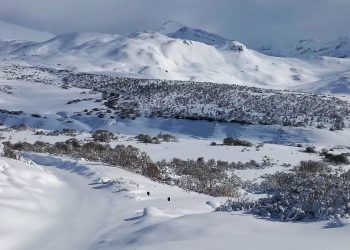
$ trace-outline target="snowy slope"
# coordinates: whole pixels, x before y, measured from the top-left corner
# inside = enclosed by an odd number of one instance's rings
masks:
[[[45,154],[23,153],[37,164],[0,157],[0,249],[13,250],[57,250],[168,249],[231,249],[235,247],[248,250],[265,249],[309,250],[348,249],[349,220],[345,218],[343,227],[330,228],[327,221],[308,223],[289,223],[257,218],[243,213],[213,212],[217,205],[226,200],[225,196],[216,198],[182,190],[177,187],[154,182],[142,176],[97,162],[90,162],[83,159],[76,160],[66,159]],[[31,82],[23,80],[0,80],[0,109],[23,110],[24,114],[12,115],[0,112],[0,122],[9,125],[25,123],[35,128],[55,129],[72,128],[86,131],[78,134],[77,139],[88,142],[92,135],[86,132],[92,129],[109,129],[114,132],[119,132],[117,141],[112,141],[111,146],[118,144],[133,145],[148,153],[153,160],[177,157],[182,159],[203,157],[231,161],[248,161],[254,159],[260,163],[267,155],[276,165],[262,169],[239,170],[234,172],[244,180],[258,181],[265,174],[289,170],[282,163],[296,164],[300,160],[321,160],[321,155],[302,152],[303,148],[287,145],[293,142],[314,144],[318,151],[325,147],[348,152],[349,128],[334,132],[322,129],[286,128],[275,126],[261,126],[168,119],[156,119],[138,118],[134,120],[103,118],[95,116],[77,116],[75,112],[96,107],[103,108],[102,104],[94,101],[100,98],[100,94],[77,88],[63,89],[56,85]],[[35,134],[35,130],[18,131],[5,129],[0,131],[0,141],[24,142],[47,141],[53,143],[72,138],[68,136],[50,136]],[[211,141],[219,142],[227,135],[248,139],[255,143],[268,140],[282,145],[267,143],[260,149],[240,147],[210,146]],[[157,134],[161,131],[174,133],[179,138],[179,142],[156,144],[141,144],[132,138],[139,133]],[[83,100],[76,103],[66,104],[75,99]],[[30,113],[41,114],[34,117]],[[80,46],[78,42],[71,46]],[[166,201],[171,196],[171,202]]]
[[[225,123],[202,121],[181,120],[168,118],[150,118],[140,117],[134,120],[111,118],[115,114],[108,114],[103,120],[95,114],[78,116],[76,112],[81,112],[86,109],[91,110],[95,108],[103,111],[106,107],[101,103],[95,101],[101,98],[101,94],[84,89],[75,88],[63,89],[57,86],[26,81],[0,80],[0,109],[23,111],[23,115],[11,115],[0,112],[0,123],[9,126],[24,123],[33,128],[39,128],[51,130],[67,128],[85,131],[100,129],[107,129],[114,132],[132,136],[142,133],[156,135],[160,132],[174,134],[180,137],[189,138],[205,138],[209,140],[195,145],[199,152],[193,157],[198,158],[198,154],[205,153],[209,157],[217,158],[212,154],[221,149],[208,147],[210,140],[218,141],[228,136],[243,138],[256,142],[269,142],[281,144],[302,143],[312,143],[322,145],[348,145],[350,133],[349,127],[337,132],[321,129],[317,129],[298,127],[288,127],[261,125],[245,125],[234,123]],[[186,148],[186,140],[174,146],[179,153],[186,155],[194,151]],[[167,145],[167,149],[163,150],[160,145],[150,146],[163,152],[161,157],[166,157],[168,149],[171,150],[171,145]],[[29,136],[18,131],[10,135],[20,141],[20,140]],[[66,104],[74,100],[83,100],[76,103]],[[241,157],[248,159],[253,156],[249,154]],[[42,117],[33,117],[32,114],[38,114]],[[41,140],[40,135],[34,140]],[[185,150],[179,151],[181,147]]]
[[[58,196],[63,195],[62,190],[63,183],[50,173],[36,166],[32,166],[21,162],[0,157],[0,218],[1,222],[0,227],[0,249],[25,249],[28,244],[32,243],[34,238],[39,237],[50,227],[55,223],[56,218],[54,218],[60,211]]]
[[[166,22],[165,22],[161,28],[156,31],[158,32],[173,38],[179,38],[179,39],[195,41],[203,43],[209,45],[217,46],[219,47],[227,43],[233,42],[233,41],[222,37],[219,35],[206,31],[202,29],[194,28],[190,27],[175,21],[170,20]]]
[[[22,61],[36,65],[58,66],[85,72],[101,72],[121,76],[148,78],[168,79],[217,82],[276,88],[286,88],[321,81],[327,77],[347,71],[350,67],[350,59],[341,59],[305,61],[298,59],[270,57],[250,49],[237,42],[228,42],[214,47],[201,42],[168,37],[159,33],[148,33],[134,33],[122,35],[113,35],[93,33],[82,33],[64,34],[44,42],[26,45],[21,47],[17,44],[15,50],[10,46],[0,49],[3,58]]]
[[[120,76],[146,78],[177,80],[206,81],[229,83],[261,87],[285,89],[295,89],[305,91],[321,93],[348,93],[349,85],[348,77],[350,70],[350,58],[316,57],[310,55],[345,57],[349,51],[348,37],[327,43],[317,43],[312,40],[304,40],[293,46],[286,52],[289,56],[298,57],[303,54],[302,59],[269,56],[248,48],[244,45],[238,42],[226,39],[220,36],[203,30],[191,28],[173,21],[168,21],[156,32],[133,33],[120,35],[115,35],[96,33],[75,33],[63,34],[43,42],[13,41],[0,41],[0,58],[35,65],[57,66],[83,72],[96,72]],[[1,32],[12,31],[16,34],[32,34],[32,40],[45,40],[51,36],[41,36],[34,32],[22,31],[4,23],[0,23],[4,27]],[[262,52],[273,54],[274,47],[266,47]]]
[[[169,21],[157,32],[140,32],[118,35],[95,33],[75,33],[63,34],[43,42],[0,41],[0,58],[4,60],[33,65],[42,65],[50,67],[58,67],[83,72],[95,72],[119,76],[158,79],[200,81],[206,81],[237,84],[269,88],[290,89],[322,93],[348,93],[349,86],[348,75],[350,71],[350,58],[312,57],[294,58],[269,56],[248,48],[239,42],[226,39],[218,35],[203,30],[187,27],[177,22]],[[342,53],[347,53],[348,40],[344,38],[328,46],[333,48],[322,52],[321,56],[338,56]],[[316,46],[310,42],[304,41],[305,46]],[[291,52],[291,56],[296,56]],[[335,50],[338,54],[334,55]]]
[[[62,249],[70,250],[97,249],[101,250],[120,249],[213,249],[213,248],[230,249],[234,246],[241,249],[278,249],[282,246],[289,250],[331,249],[344,250],[348,248],[348,236],[350,228],[348,223],[338,228],[326,228],[326,222],[305,223],[285,223],[259,219],[239,213],[212,212],[215,206],[225,199],[210,197],[153,182],[146,178],[104,165],[83,161],[75,161],[40,155],[26,155],[43,167],[30,166],[22,162],[1,158],[0,182],[2,187],[0,195],[1,220],[0,229],[1,233],[0,242],[1,246],[8,250],[25,249],[31,250]],[[165,201],[168,196],[172,198],[171,202]],[[150,190],[150,196],[145,195]],[[42,168],[50,170],[46,172]]]
[[[16,25],[2,21],[0,19],[0,40],[4,41],[17,40],[38,41],[44,41],[49,39],[53,37],[53,35],[49,33],[35,30]]]
[[[205,31],[200,29],[196,29],[188,27],[183,27],[178,30],[172,33],[167,34],[169,37],[178,38],[185,40],[189,40],[201,42],[210,45],[221,45],[225,44],[228,40],[216,34]]]

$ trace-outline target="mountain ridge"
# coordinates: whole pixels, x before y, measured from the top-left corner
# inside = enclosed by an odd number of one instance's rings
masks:
[[[53,37],[54,37],[54,35],[47,32],[40,31],[20,26],[0,20],[0,40],[4,41],[21,40],[30,41],[34,41],[38,42],[47,40]]]

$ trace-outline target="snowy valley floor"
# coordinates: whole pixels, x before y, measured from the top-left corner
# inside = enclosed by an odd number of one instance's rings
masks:
[[[139,175],[100,163],[62,158],[45,154],[24,153],[26,159],[21,161],[0,157],[0,250],[54,250],[171,249],[236,249],[332,250],[349,250],[350,220],[345,218],[342,226],[334,227],[327,221],[303,223],[277,222],[238,212],[213,212],[221,202],[227,201],[226,197],[213,197],[183,190],[177,187],[158,183]],[[322,160],[321,149],[328,149],[335,153],[350,153],[350,128],[339,131],[330,131],[326,129],[234,124],[157,118],[153,119],[141,117],[135,120],[100,118],[96,115],[78,116],[74,114],[85,109],[106,108],[96,100],[101,98],[100,93],[78,88],[63,89],[58,86],[24,81],[0,80],[0,109],[24,112],[20,114],[0,113],[0,146],[4,141],[33,143],[39,141],[54,143],[74,138],[84,143],[92,141],[91,130],[107,129],[119,137],[109,143],[113,147],[118,144],[134,146],[147,153],[153,161],[176,158],[195,160],[200,157],[233,162],[254,160],[260,164],[267,158],[272,166],[260,169],[233,170],[235,174],[244,180],[259,182],[262,175],[283,171],[288,171],[302,160]],[[142,144],[134,138],[141,133],[156,135],[160,132],[170,133],[178,137],[178,142],[163,142],[159,144]],[[221,143],[227,135],[253,142],[254,147],[210,146],[211,142]],[[77,129],[76,136],[59,135],[50,136],[46,133],[64,129]],[[306,146],[315,146],[316,154],[305,153]],[[10,128],[23,123],[29,126],[23,129]],[[77,99],[84,99],[84,101],[66,104]],[[349,170],[350,165],[343,165],[344,170]],[[248,194],[253,198],[260,195]],[[256,148],[261,142],[265,145]]]

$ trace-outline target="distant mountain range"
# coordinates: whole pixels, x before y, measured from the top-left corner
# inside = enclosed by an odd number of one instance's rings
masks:
[[[274,46],[269,44],[254,49],[265,54],[273,56],[307,58],[327,56],[329,57],[344,58],[350,57],[350,38],[345,36],[346,37],[340,37],[331,41],[323,41],[315,39],[308,39],[300,40],[292,44],[285,46]],[[170,20],[164,23],[162,27],[157,31],[170,37],[183,39],[196,41],[211,45],[220,47],[231,43],[239,43],[232,40],[224,38],[216,34],[208,32],[204,30],[188,27],[178,22]]]
[[[101,73],[110,75],[143,78],[158,79],[222,82],[267,88],[288,89],[296,89],[315,92],[350,93],[350,58],[346,58],[346,39],[339,40],[335,43],[329,43],[329,49],[325,50],[316,49],[315,43],[303,41],[297,46],[291,47],[288,53],[290,57],[276,57],[267,55],[276,55],[272,47],[261,48],[257,51],[249,48],[243,44],[200,29],[187,27],[177,22],[169,21],[155,32],[137,32],[126,34],[110,34],[81,32],[64,34],[54,37],[49,34],[27,30],[26,36],[18,41],[20,32],[15,41],[9,41],[11,37],[7,34],[4,39],[0,37],[0,57],[15,62],[22,62],[32,65],[43,65],[47,67],[53,67],[64,68],[81,72]],[[13,28],[12,24],[0,23],[5,30],[13,31],[13,35],[21,28]],[[329,56],[336,52],[339,57],[317,57],[325,55]],[[46,35],[49,39],[44,39]]]
[[[350,37],[340,37],[336,39],[331,41],[322,41],[314,39],[309,39],[301,40],[295,43],[284,48],[280,48],[269,45],[263,46],[257,49],[259,51],[268,55],[290,57],[309,58],[316,57],[320,57],[324,56],[342,58],[346,58],[350,57]]]

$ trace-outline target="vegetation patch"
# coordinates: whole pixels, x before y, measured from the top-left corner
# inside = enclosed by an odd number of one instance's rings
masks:
[[[349,218],[350,212],[350,171],[344,172],[339,172],[334,170],[323,162],[307,161],[302,161],[293,171],[287,172],[278,172],[274,174],[266,176],[264,181],[257,187],[259,191],[269,195],[265,198],[261,198],[256,201],[252,201],[248,199],[234,200],[230,200],[216,209],[219,211],[225,211],[242,210],[259,216],[271,218],[284,221],[302,221],[319,220],[337,218]]]

